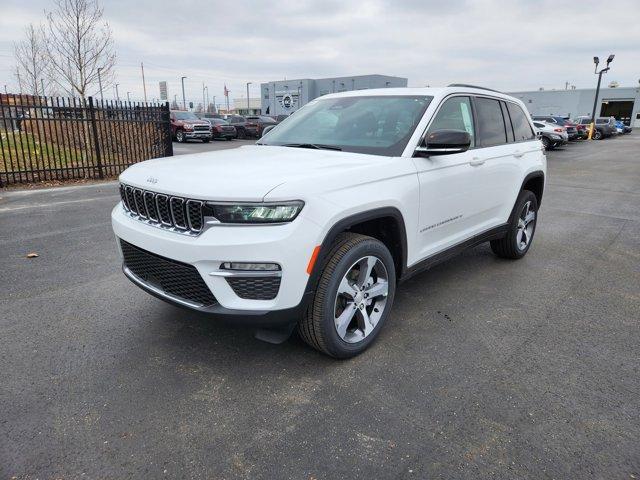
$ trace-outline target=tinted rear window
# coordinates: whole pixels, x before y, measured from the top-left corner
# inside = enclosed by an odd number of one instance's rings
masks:
[[[527,116],[518,105],[508,102],[507,107],[510,115],[516,141],[523,141],[535,139],[535,134],[532,129]]]

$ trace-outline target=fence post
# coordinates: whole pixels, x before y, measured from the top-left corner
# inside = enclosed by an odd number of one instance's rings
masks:
[[[173,143],[171,126],[170,117],[170,108],[168,100],[162,108],[162,120],[164,124],[165,128],[165,156],[173,156]]]
[[[102,162],[100,146],[100,141],[99,141],[97,124],[94,104],[93,101],[93,97],[88,97],[89,103],[89,110],[93,139],[96,162],[96,166],[98,170],[98,174],[100,179],[104,178]]]

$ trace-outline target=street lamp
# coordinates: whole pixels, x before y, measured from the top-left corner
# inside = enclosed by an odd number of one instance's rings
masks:
[[[606,61],[606,67],[602,69],[598,72],[597,69],[600,62],[598,56],[592,57],[595,65],[594,70],[594,74],[598,74],[598,79],[597,86],[595,94],[594,102],[592,114],[592,121],[590,126],[589,139],[591,139],[595,128],[596,116],[596,112],[597,104],[601,82],[602,75],[610,70],[609,65],[613,60],[616,55],[610,54]]]
[[[183,105],[183,110],[186,110],[186,101],[185,94],[184,79],[188,78],[186,76],[182,76],[181,79],[182,87]]]
[[[116,96],[116,100],[119,101],[119,96],[118,89],[119,83],[116,83],[115,86]]]
[[[252,82],[248,82],[246,83],[247,97],[247,115],[250,115],[250,108],[249,91],[249,86],[250,84],[251,86]]]
[[[102,102],[103,100],[103,91],[100,72],[103,70],[103,67],[99,67],[97,70],[99,84],[99,88],[101,99]]]
[[[130,93],[132,92],[127,92],[127,101],[130,102]]]

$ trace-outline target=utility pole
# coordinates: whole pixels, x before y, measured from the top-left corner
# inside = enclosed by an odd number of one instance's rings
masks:
[[[606,62],[606,67],[602,69],[598,72],[597,70],[599,62],[599,57],[592,57],[595,65],[594,70],[594,74],[598,74],[598,80],[595,95],[593,108],[589,136],[589,140],[591,140],[595,129],[596,119],[596,112],[597,104],[601,82],[602,75],[610,70],[609,64],[612,62],[615,56],[614,54],[610,54]]]
[[[144,69],[143,62],[141,62],[141,66],[142,78],[143,84],[144,98],[145,104],[147,101],[146,83],[145,80]]]
[[[247,115],[250,115],[250,107],[249,90],[249,85],[253,84],[251,83],[253,82],[248,82],[246,83],[247,97]]]
[[[101,100],[102,103],[103,101],[103,90],[102,86],[101,77],[100,73],[103,68],[104,67],[99,67],[97,71],[98,74],[99,88]]]
[[[188,78],[186,76],[182,76],[181,79],[182,88],[183,106],[183,110],[187,111],[186,110],[186,101],[185,94],[184,79]]]

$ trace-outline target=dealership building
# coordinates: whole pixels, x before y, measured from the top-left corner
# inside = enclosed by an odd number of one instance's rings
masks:
[[[369,75],[315,79],[301,79],[274,81],[261,84],[261,109],[263,114],[270,115],[290,114],[313,99],[331,93],[377,88],[406,87],[408,82],[406,78],[373,74]]]
[[[522,100],[532,115],[554,115],[572,118],[579,116],[591,116],[593,109],[595,94],[595,89],[571,89],[567,90],[546,90],[515,92],[509,94]],[[601,88],[596,106],[596,116],[608,117],[612,116],[635,128],[640,128],[640,87],[616,87],[614,88]]]

